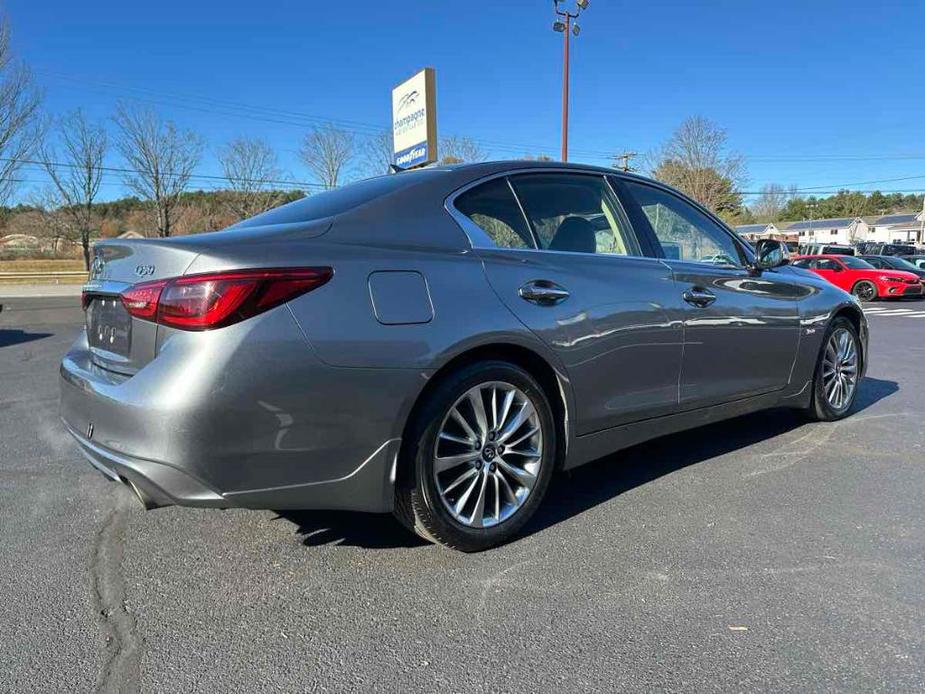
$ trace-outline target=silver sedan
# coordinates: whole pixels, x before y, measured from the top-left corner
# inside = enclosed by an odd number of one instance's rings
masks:
[[[500,162],[412,171],[363,181],[272,210],[220,232],[156,240],[99,242],[83,297],[87,327],[61,363],[61,416],[89,461],[108,477],[131,486],[145,505],[393,512],[411,529],[428,539],[467,551],[488,548],[514,536],[535,511],[557,472],[657,436],[771,407],[799,408],[815,419],[837,420],[850,412],[867,362],[867,324],[856,300],[832,284],[788,264],[785,245],[769,240],[752,249],[708,211],[661,183],[607,169],[537,162]]]

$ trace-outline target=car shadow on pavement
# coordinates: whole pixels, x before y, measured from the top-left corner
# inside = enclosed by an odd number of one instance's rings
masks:
[[[534,533],[592,508],[630,490],[681,469],[781,435],[808,423],[807,418],[798,410],[780,409],[760,412],[655,439],[618,452],[561,475],[551,487],[546,498],[534,517],[525,527],[523,534]],[[853,415],[900,390],[897,382],[867,377],[863,380],[859,389]]]
[[[799,411],[782,409],[761,412],[656,439],[621,451],[556,477],[544,501],[522,532],[521,536],[532,534],[586,511],[625,492],[678,470],[786,433],[806,424],[808,420]],[[277,519],[289,521],[296,526],[295,532],[305,546],[338,545],[377,549],[406,548],[425,546],[425,542],[409,531],[390,515],[334,511],[277,511]],[[854,412],[859,412],[900,390],[896,382],[867,377],[861,384]]]
[[[391,514],[374,514],[340,511],[278,511],[277,518],[289,521],[296,526],[295,533],[302,538],[301,543],[306,546],[332,545],[361,547],[368,549],[386,549],[420,547],[429,544],[403,526]]]
[[[869,377],[865,377],[861,382],[856,399],[853,412],[856,413],[864,410],[879,401],[899,391],[899,386],[898,382]]]
[[[0,348],[11,346],[45,338],[50,337],[53,333],[41,332],[31,332],[15,329],[0,329]]]

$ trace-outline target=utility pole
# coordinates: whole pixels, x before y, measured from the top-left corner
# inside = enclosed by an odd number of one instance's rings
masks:
[[[564,34],[563,62],[562,116],[562,131],[561,160],[565,163],[568,159],[568,133],[569,99],[570,51],[570,37],[572,33],[576,38],[580,33],[580,26],[576,21],[580,14],[589,7],[590,0],[575,0],[576,9],[572,12],[567,9],[560,9],[560,5],[567,0],[553,0],[556,15],[560,18],[554,21],[553,30]]]
[[[920,215],[920,228],[917,234],[916,243],[917,246],[922,246],[925,241],[925,196],[923,196],[923,206],[922,211]]]
[[[631,158],[638,156],[637,152],[624,151],[623,153],[614,155],[614,162],[613,167],[618,168],[624,172],[630,172],[636,170],[628,164]],[[622,164],[618,165],[617,161],[622,161]]]

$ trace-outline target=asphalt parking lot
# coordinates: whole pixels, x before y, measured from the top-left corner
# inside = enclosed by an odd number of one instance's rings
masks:
[[[420,543],[387,516],[166,509],[144,512],[126,489],[108,482],[82,459],[57,420],[57,363],[81,326],[75,298],[5,300],[0,327],[0,692],[131,691],[153,692],[430,691],[634,691],[663,689],[697,691],[922,691],[925,676],[925,303],[873,304],[870,308],[872,360],[855,415],[836,424],[810,424],[784,411],[759,414],[645,444],[556,479],[550,496],[522,539],[499,549],[469,556]]]

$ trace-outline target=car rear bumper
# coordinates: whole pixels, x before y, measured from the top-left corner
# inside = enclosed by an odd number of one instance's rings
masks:
[[[424,380],[420,370],[386,369],[341,369],[320,363],[286,310],[259,317],[261,333],[277,336],[272,342],[245,334],[255,326],[232,326],[219,332],[182,334],[130,378],[96,366],[84,334],[63,359],[60,369],[60,415],[86,458],[107,477],[131,484],[150,505],[287,509],[337,509],[376,512],[391,511],[402,422]]]

